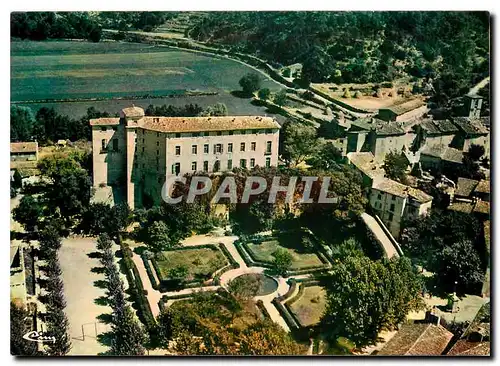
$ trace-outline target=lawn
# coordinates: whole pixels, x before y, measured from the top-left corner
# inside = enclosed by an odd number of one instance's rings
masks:
[[[248,248],[252,253],[254,258],[258,261],[267,262],[271,262],[274,260],[273,253],[282,248],[287,250],[292,256],[292,269],[299,269],[304,267],[317,266],[323,265],[317,254],[300,252],[295,249],[282,247],[277,239],[274,240],[264,241],[260,243],[247,243]]]
[[[305,327],[317,324],[320,320],[326,305],[326,297],[325,299],[326,292],[323,287],[317,286],[304,287],[304,291],[299,299],[289,305],[290,310],[293,312],[300,322],[301,326]]]
[[[229,93],[240,88],[238,82],[241,77],[253,69],[232,60],[213,57],[146,44],[135,44],[111,42],[92,43],[88,42],[50,41],[43,42],[15,41],[11,43],[11,101],[32,101],[54,99],[97,98],[125,97],[149,95],[153,96],[178,95],[188,90],[197,90],[207,92],[219,92],[215,97],[193,99],[187,96],[166,99],[138,99],[146,105],[151,104],[181,104],[196,103],[205,106],[219,102],[226,103],[231,114],[265,115],[265,108],[251,105],[248,99],[237,98]],[[85,109],[93,105],[96,109],[114,114],[120,110],[113,99],[101,103],[87,102],[37,103],[29,102],[25,104],[36,110],[43,106],[53,107],[61,114],[60,107],[73,118],[85,114]],[[281,87],[272,80],[266,79],[261,85],[276,91]],[[135,100],[126,100],[129,105]],[[77,112],[71,113],[75,107]]]
[[[219,249],[203,248],[194,248],[192,249],[187,249],[161,252],[155,259],[155,261],[160,272],[160,280],[164,280],[168,278],[169,271],[174,268],[180,266],[187,266],[189,273],[187,280],[193,280],[199,278],[207,278],[217,270],[228,264],[227,260],[223,254]]]

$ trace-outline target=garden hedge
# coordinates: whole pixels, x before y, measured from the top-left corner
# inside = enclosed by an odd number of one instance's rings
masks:
[[[291,330],[292,329],[296,329],[300,328],[300,325],[296,322],[294,318],[286,308],[281,304],[277,298],[272,299],[272,303],[276,308],[285,321]]]

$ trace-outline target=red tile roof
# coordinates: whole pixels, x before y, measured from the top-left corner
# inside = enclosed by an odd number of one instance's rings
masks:
[[[467,340],[458,340],[455,344],[446,355],[453,356],[490,356],[490,342],[471,342]]]
[[[38,148],[38,143],[36,142],[16,142],[10,144],[10,149],[11,153],[33,153],[37,152]]]

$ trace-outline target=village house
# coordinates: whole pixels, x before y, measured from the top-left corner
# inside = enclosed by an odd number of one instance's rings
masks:
[[[18,142],[10,143],[10,158],[11,162],[24,161],[38,161],[38,144],[35,140],[35,142]]]
[[[141,207],[144,199],[149,199],[156,203],[161,202],[161,189],[167,178],[187,173],[227,171],[235,167],[251,169],[257,166],[265,167],[276,166],[278,162],[278,144],[280,126],[272,117],[250,116],[202,117],[153,117],[145,116],[143,108],[132,107],[121,110],[119,118],[101,118],[89,120],[92,130],[93,162],[93,187],[107,185],[126,186],[127,202],[131,208]]]
[[[417,98],[412,100],[386,108],[380,109],[377,117],[385,121],[390,121],[405,122],[413,120],[420,118],[429,111],[429,110],[425,101],[419,98]]]
[[[387,228],[396,239],[400,236],[401,226],[403,219],[413,219],[426,214],[431,210],[433,197],[420,190],[400,183],[385,177],[385,171],[371,153],[361,153],[351,153],[347,154],[347,159],[362,175],[364,186],[369,188],[369,202],[371,207]]]

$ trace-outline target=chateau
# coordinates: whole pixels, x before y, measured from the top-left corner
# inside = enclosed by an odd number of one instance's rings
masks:
[[[122,109],[119,118],[102,118],[90,120],[92,131],[93,165],[93,187],[106,185],[115,186],[126,186],[126,201],[132,209],[141,206],[146,196],[155,203],[159,203],[161,199],[161,189],[166,179],[172,176],[198,172],[215,172],[229,170],[235,167],[251,169],[257,166],[275,166],[278,162],[278,143],[280,126],[272,117],[252,116],[199,117],[155,117],[145,116],[143,108],[133,107]]]

